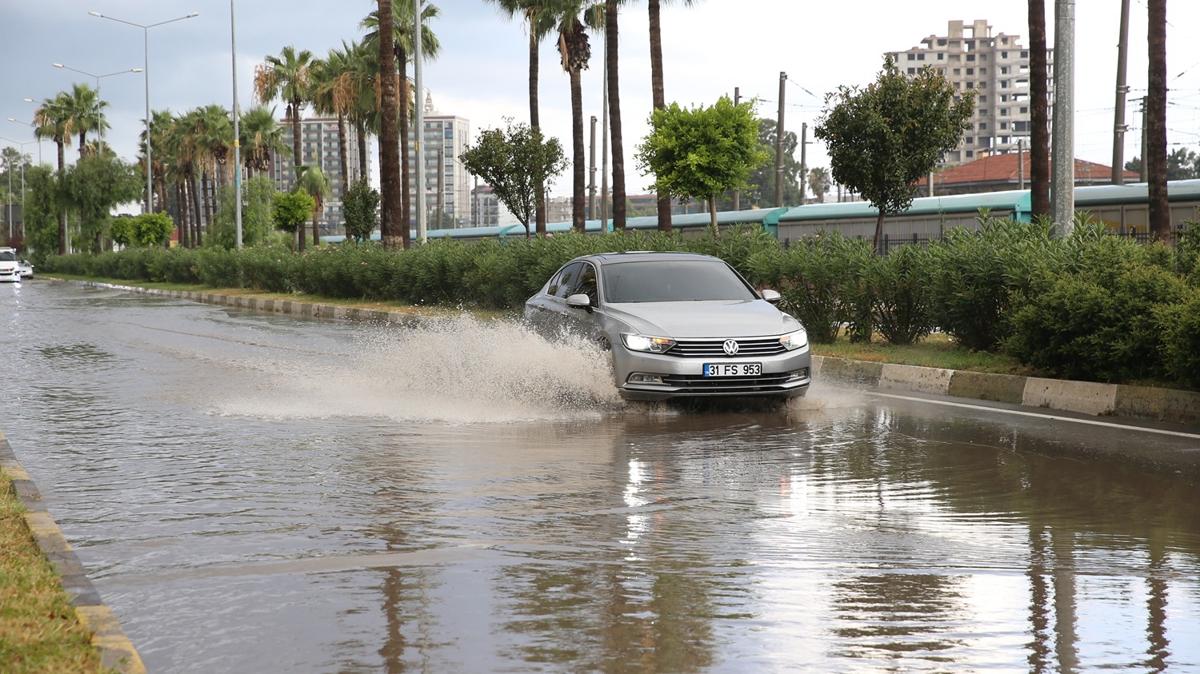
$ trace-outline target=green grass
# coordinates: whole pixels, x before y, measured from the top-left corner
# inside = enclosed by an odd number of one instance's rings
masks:
[[[1038,375],[1034,369],[1024,365],[1011,356],[989,352],[974,351],[960,346],[943,334],[934,334],[913,345],[898,346],[876,341],[868,344],[851,343],[844,335],[832,344],[812,344],[813,354],[857,360],[992,373],[1020,375]]]
[[[78,620],[56,573],[34,542],[23,518],[24,508],[14,493],[10,479],[0,471],[0,664],[0,668],[7,674],[21,674],[37,672],[103,672],[98,651],[90,645],[90,635]]]

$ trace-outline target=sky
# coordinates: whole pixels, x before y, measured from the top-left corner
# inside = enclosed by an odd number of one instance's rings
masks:
[[[690,6],[665,0],[662,20],[666,99],[686,105],[709,104],[739,87],[744,98],[757,98],[761,116],[775,117],[780,70],[788,73],[786,124],[793,131],[807,121],[810,141],[827,93],[840,86],[870,83],[882,64],[883,53],[916,46],[924,36],[945,34],[948,20],[988,19],[995,33],[1017,34],[1027,44],[1026,2],[1019,0],[844,0],[835,4],[789,0],[697,0]],[[32,131],[6,119],[30,120],[34,107],[24,97],[39,101],[88,78],[52,67],[55,62],[94,73],[109,73],[143,66],[143,31],[88,15],[89,9],[145,25],[198,11],[198,17],[150,30],[150,106],[178,112],[209,103],[231,105],[230,4],[221,0],[0,0],[0,131],[0,137],[28,141]],[[500,125],[506,117],[527,122],[527,39],[522,25],[483,0],[435,0],[442,14],[431,26],[441,40],[441,56],[425,66],[426,87],[438,112],[469,118],[472,138],[482,128]],[[357,23],[376,4],[370,0],[236,0],[239,99],[243,110],[251,104],[254,66],[289,43],[319,55],[362,34]],[[1120,0],[1076,0],[1076,156],[1110,164]],[[1189,34],[1200,22],[1200,1],[1174,0],[1168,4],[1168,143],[1200,149],[1200,43]],[[621,99],[628,194],[645,192],[651,181],[638,171],[633,154],[647,131],[651,100],[647,4],[634,0],[622,10],[620,27]],[[145,92],[141,73],[104,78],[101,95],[110,102],[108,140],[122,156],[133,160],[144,114]],[[547,41],[542,47],[540,96],[543,130],[559,139],[570,157],[571,122],[568,78],[559,65],[556,41]],[[1132,0],[1128,81],[1130,88],[1126,158],[1137,156],[1140,124],[1135,98],[1146,92],[1146,0]],[[602,86],[602,38],[593,35],[593,59],[583,78],[585,118],[600,114]],[[828,166],[828,158],[820,142],[809,145],[808,166]],[[569,170],[552,186],[552,194],[565,195],[570,191]],[[43,144],[43,159],[53,161],[54,146]],[[1052,8],[1047,23],[1053,40]],[[25,148],[37,158],[35,144]]]

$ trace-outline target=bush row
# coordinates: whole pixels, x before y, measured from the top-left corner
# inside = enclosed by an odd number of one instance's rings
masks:
[[[327,296],[502,309],[517,309],[566,260],[589,253],[631,250],[680,250],[711,254],[726,260],[756,285],[780,290],[785,308],[805,324],[814,342],[830,342],[845,328],[852,340],[867,341],[878,336],[893,344],[909,344],[940,328],[968,349],[1004,350],[1052,375],[1104,381],[1167,379],[1200,388],[1200,228],[1190,228],[1177,247],[1147,246],[1106,234],[1100,226],[1081,221],[1069,239],[1051,237],[1049,226],[983,218],[977,231],[957,230],[927,247],[904,246],[881,258],[873,255],[868,242],[825,233],[784,247],[762,229],[741,229],[716,237],[684,238],[676,234],[639,233],[462,242],[440,241],[399,253],[371,244],[322,247],[298,256],[281,247],[251,247],[238,252],[220,249],[138,249],[106,254],[57,257],[48,261],[47,271],[114,278],[252,288],[273,292],[303,292]]]

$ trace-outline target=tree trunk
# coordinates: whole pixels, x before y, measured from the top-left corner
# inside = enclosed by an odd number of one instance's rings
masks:
[[[69,248],[67,214],[65,207],[61,204],[58,205],[59,225],[59,255],[67,255]],[[61,191],[65,178],[65,169],[64,140],[56,137],[58,172],[58,187]]]
[[[319,236],[319,227],[318,222],[319,216],[323,211],[323,205],[319,201],[312,218],[312,236],[313,238],[312,243],[314,248],[320,245]]]
[[[612,162],[612,208],[614,229],[624,230],[626,226],[626,197],[622,130],[619,93],[618,54],[618,0],[606,0],[606,28],[605,32],[609,103]]]
[[[181,218],[180,221],[180,245],[186,248],[191,248],[191,242],[190,208],[187,196],[187,184],[186,180],[180,180],[176,188],[178,204]]]
[[[569,74],[570,82],[572,117],[573,178],[572,183],[572,228],[581,233],[585,231],[586,224],[585,217],[585,174],[586,168],[583,121],[581,77],[581,72],[576,69],[572,69]]]
[[[1143,159],[1147,173],[1149,193],[1149,225],[1155,240],[1168,241],[1171,235],[1171,220],[1168,202],[1166,106],[1167,101],[1166,60],[1166,0],[1148,0],[1148,54],[1149,58],[1148,87],[1145,111],[1146,143]]]
[[[874,248],[876,255],[882,256],[885,252],[883,249],[883,239],[885,212],[881,209],[880,209],[877,216],[874,239]]]
[[[379,140],[380,152],[380,171],[382,198],[382,242],[385,247],[394,248],[403,246],[403,239],[394,231],[402,222],[401,214],[402,200],[398,129],[398,109],[396,73],[396,58],[394,48],[394,19],[392,11],[392,0],[378,0],[380,77],[381,85],[381,115]]]
[[[196,177],[194,171],[190,178],[190,187],[194,206],[193,229],[192,242],[194,247],[200,247],[202,244],[201,221],[202,210],[201,203],[201,195],[197,187]]]
[[[202,175],[202,184],[205,185],[203,196],[203,201],[205,209],[204,214],[204,223],[208,228],[212,226],[214,210],[213,206],[215,199],[215,183],[211,174],[206,170]]]
[[[1028,0],[1028,20],[1030,36],[1030,79],[1031,145],[1030,149],[1031,169],[1032,212],[1036,216],[1051,216],[1050,187],[1051,174],[1048,81],[1045,1],[1041,0]]]
[[[662,52],[660,12],[660,0],[649,0],[650,47],[653,105],[656,110],[665,107],[665,97]],[[670,231],[672,227],[671,201],[669,195],[659,193],[657,200],[658,228],[663,231]]]
[[[83,158],[85,154],[86,138],[86,131],[81,131],[78,136],[78,149],[79,157]]]
[[[535,29],[534,22],[531,17],[529,24],[529,84],[530,126],[535,131],[540,131],[539,98],[539,60],[540,56],[539,39]],[[546,232],[545,183],[544,177],[540,176],[537,179],[535,213],[536,231],[539,236],[544,236]]]
[[[407,77],[407,52],[398,46],[400,71],[399,126],[401,181],[402,186],[400,232],[403,246],[406,250],[410,246],[412,207],[412,180],[410,164],[410,148],[409,131],[410,127],[409,92],[409,83]],[[416,101],[415,105],[421,105],[420,101]],[[424,130],[416,130],[417,134]]]
[[[356,121],[356,131],[358,148],[359,164],[359,169],[356,179],[365,179],[367,168],[367,135],[365,123],[361,120]]]
[[[708,200],[709,204],[710,224],[710,234],[715,238],[720,236],[716,202],[716,195],[711,195]]]
[[[293,177],[292,184],[293,188],[298,183],[300,171],[300,167],[302,164],[301,133],[302,135],[300,120],[300,101],[296,100],[289,103],[289,109],[291,113],[293,144]]]
[[[338,113],[338,128],[340,171],[341,186],[338,195],[339,200],[344,204],[346,195],[349,185],[348,151],[347,144],[346,122],[344,114]]]

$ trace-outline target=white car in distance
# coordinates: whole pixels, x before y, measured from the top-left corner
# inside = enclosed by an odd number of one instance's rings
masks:
[[[20,282],[22,275],[21,276],[20,266],[15,249],[11,248],[0,248],[0,282]]]

